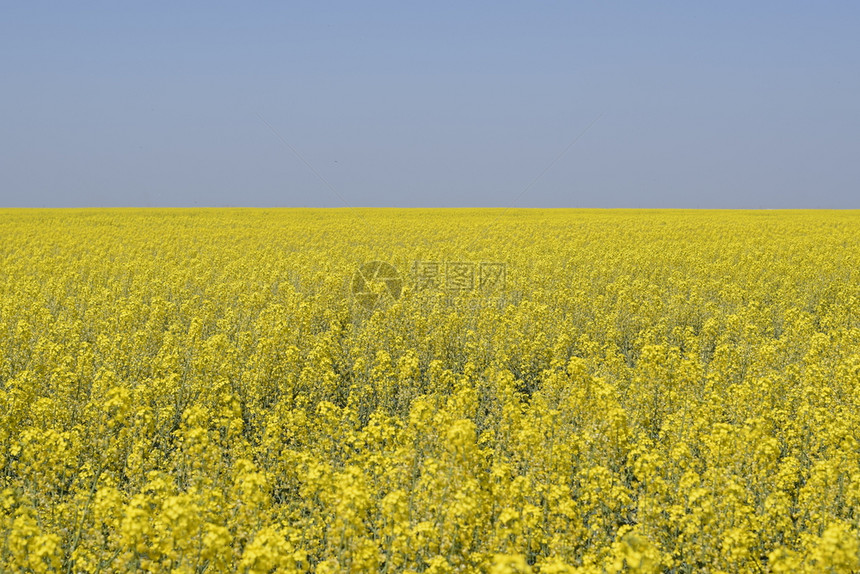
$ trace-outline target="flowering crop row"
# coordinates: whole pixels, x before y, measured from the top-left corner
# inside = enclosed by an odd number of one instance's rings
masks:
[[[0,210],[0,570],[11,572],[536,572],[848,572],[860,570],[860,216],[854,212],[779,212],[451,210],[200,210]],[[416,289],[406,280],[400,293],[369,308],[351,294],[355,270],[377,260],[405,273],[415,261],[489,261],[505,263],[504,287],[493,292]]]

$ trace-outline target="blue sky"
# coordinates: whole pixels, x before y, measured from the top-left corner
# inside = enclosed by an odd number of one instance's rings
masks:
[[[801,208],[860,208],[860,3],[854,2],[403,2],[45,2],[0,3],[0,206],[399,206]],[[310,169],[280,139],[292,146],[314,169]]]

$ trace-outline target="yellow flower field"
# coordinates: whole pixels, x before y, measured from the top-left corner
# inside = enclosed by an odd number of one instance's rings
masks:
[[[332,210],[0,210],[0,572],[578,572],[850,572],[860,570],[860,212],[812,212],[336,209]]]

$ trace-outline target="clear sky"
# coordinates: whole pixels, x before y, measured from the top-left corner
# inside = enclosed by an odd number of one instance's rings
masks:
[[[805,1],[637,2],[335,2],[317,0],[294,2],[0,2],[0,206],[398,206],[802,208],[860,208],[860,2]]]

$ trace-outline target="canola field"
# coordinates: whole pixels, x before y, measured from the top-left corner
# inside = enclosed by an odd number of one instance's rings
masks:
[[[388,572],[599,573],[622,572],[855,572],[860,570],[860,212],[783,211],[395,210],[106,209],[102,210],[0,210],[0,572]]]

